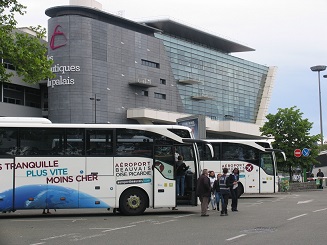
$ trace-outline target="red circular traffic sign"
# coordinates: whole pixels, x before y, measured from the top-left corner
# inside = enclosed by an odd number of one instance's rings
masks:
[[[247,164],[245,167],[245,169],[249,172],[251,172],[253,169],[253,165],[251,164]]]
[[[301,149],[295,149],[294,152],[294,156],[297,157],[301,157],[302,153]]]

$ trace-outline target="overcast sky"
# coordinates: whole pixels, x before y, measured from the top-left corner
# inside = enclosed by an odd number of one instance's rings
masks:
[[[270,105],[269,113],[276,114],[278,108],[287,108],[295,106],[303,113],[303,117],[314,123],[311,134],[320,134],[319,96],[318,89],[318,74],[311,71],[310,67],[316,65],[327,65],[327,0],[196,0],[167,0],[163,1],[143,0],[97,0],[103,5],[103,11],[115,14],[122,14],[124,18],[136,21],[168,18],[250,47],[256,51],[231,54],[263,65],[278,67]],[[17,0],[27,7],[27,14],[17,18],[20,27],[41,25],[46,28],[48,18],[44,13],[47,8],[69,4],[69,0]],[[322,77],[327,71],[321,73],[321,89],[323,124],[325,139],[327,138],[327,79]]]

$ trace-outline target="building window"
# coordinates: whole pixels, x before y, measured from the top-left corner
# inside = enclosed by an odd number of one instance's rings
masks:
[[[41,99],[40,90],[32,88],[24,87],[19,85],[8,83],[4,83],[3,86],[3,102],[6,103],[29,106],[30,107],[41,108]]]
[[[141,94],[143,95],[141,96],[148,96],[148,91],[142,90]]]
[[[41,100],[40,91],[36,89],[30,88],[25,88],[25,105],[31,107],[41,108]]]
[[[166,97],[166,94],[156,93],[154,93],[154,97],[160,99],[164,99],[165,101]]]
[[[143,62],[141,63],[142,65],[151,67],[156,68],[160,68],[160,64],[158,63],[146,60],[142,60],[144,59],[140,60]]]
[[[160,84],[166,85],[166,80],[164,79],[160,79]]]
[[[3,102],[8,103],[20,105],[24,105],[24,89],[22,86],[13,84],[5,83],[3,85]]]
[[[23,102],[21,100],[13,98],[5,97],[4,96],[4,101],[5,103],[9,103],[14,104],[23,105]]]
[[[4,59],[1,59],[1,63],[2,63],[4,68],[12,70],[16,70],[14,66],[8,61]]]

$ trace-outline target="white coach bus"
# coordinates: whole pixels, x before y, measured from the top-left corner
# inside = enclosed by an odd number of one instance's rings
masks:
[[[198,149],[191,131],[188,127],[175,125],[87,124],[55,124],[46,119],[28,118],[11,118],[1,117],[0,122],[0,212],[12,211],[26,209],[44,209],[103,208],[117,210],[126,215],[138,215],[143,213],[146,208],[173,207],[180,205],[197,205],[196,190],[196,182],[200,172]],[[184,161],[190,168],[186,175],[185,196],[181,197],[176,197],[175,152],[184,157]]]
[[[262,139],[252,139],[248,140],[236,139],[207,139],[203,141],[210,143],[214,151],[214,157],[212,157],[209,149],[204,144],[201,148],[199,146],[201,162],[201,167],[215,172],[216,173],[222,173],[223,168],[228,168],[230,174],[234,168],[238,168],[240,173],[239,196],[243,193],[273,193],[278,192],[278,180],[276,159],[275,152],[281,153],[285,162],[286,159],[285,154],[281,150],[273,149],[270,140]]]

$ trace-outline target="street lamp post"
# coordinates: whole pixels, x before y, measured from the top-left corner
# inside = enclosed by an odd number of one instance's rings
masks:
[[[322,115],[322,111],[321,98],[321,94],[320,77],[320,72],[326,70],[326,66],[324,65],[316,65],[318,66],[314,66],[310,68],[313,72],[318,72],[318,78],[319,94],[319,98],[320,114],[320,128],[321,136],[320,134],[321,138],[321,145],[323,145],[323,132]]]
[[[97,101],[98,101],[102,100],[97,98],[97,94],[95,94],[95,96],[90,98],[90,100],[94,100],[95,104],[94,108],[95,112],[95,114],[94,112],[95,117],[94,120],[96,125],[96,118],[97,120],[96,114],[97,112],[96,107]]]

